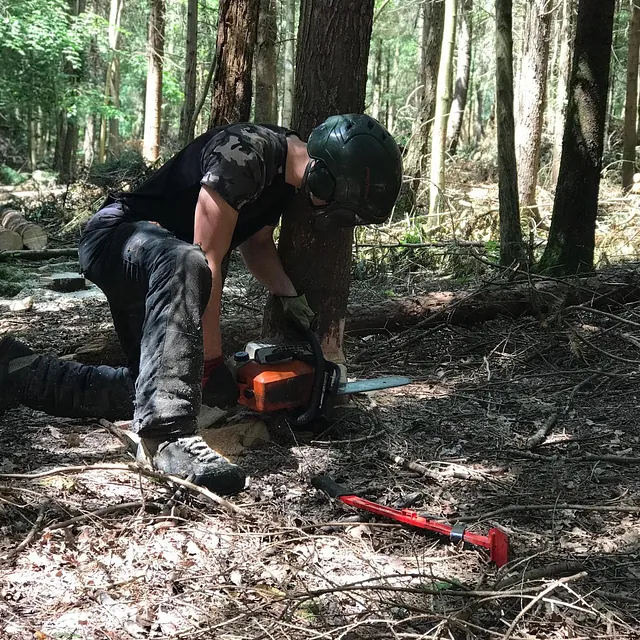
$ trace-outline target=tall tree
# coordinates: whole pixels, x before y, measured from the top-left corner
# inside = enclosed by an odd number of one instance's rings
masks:
[[[276,9],[276,0],[261,0],[258,25],[257,40],[255,55],[255,121],[261,123],[277,123],[277,76],[276,53],[277,30]]]
[[[364,108],[367,74],[367,64],[373,17],[374,0],[302,0],[297,41],[306,45],[297,49],[296,64],[296,83],[293,120],[293,126],[304,138],[329,115],[340,113],[361,113]],[[318,330],[326,356],[337,360],[343,359],[342,344],[350,275],[353,230],[343,230],[320,232],[314,230],[307,200],[303,194],[298,194],[293,207],[283,218],[279,246],[282,261],[297,290],[305,292],[310,305],[318,314]],[[333,25],[328,31],[326,25]]]
[[[500,236],[500,261],[502,265],[523,264],[524,254],[520,224],[515,146],[513,71],[512,8],[512,0],[495,0],[496,18],[496,117],[498,160]]]
[[[439,218],[443,205],[443,196],[445,184],[445,158],[447,119],[451,101],[452,65],[455,38],[457,7],[457,0],[445,0],[444,24],[439,68],[438,72],[436,100],[431,153],[429,212],[431,225],[439,225]]]
[[[595,244],[595,230],[604,135],[615,0],[579,0],[573,58],[569,90],[569,99],[559,175],[548,242],[539,264],[540,270],[560,275],[584,272],[592,270]]]
[[[104,93],[104,112],[101,120],[99,144],[99,162],[105,162],[107,149],[109,147],[111,155],[117,155],[119,143],[119,118],[114,112],[120,110],[120,54],[119,50],[120,36],[120,28],[123,6],[123,0],[110,0],[108,31],[108,39],[109,57],[107,65]]]
[[[543,119],[545,108],[547,89],[547,74],[550,39],[551,13],[548,0],[530,0],[526,8],[524,36],[523,57],[520,69],[519,90],[517,114],[517,124],[515,133],[519,196],[520,207],[539,221],[539,215],[536,203],[536,190],[540,159]]]
[[[467,100],[471,64],[472,44],[472,18],[473,0],[463,0],[461,7],[459,19],[459,26],[457,36],[457,52],[456,75],[447,131],[447,146],[449,154],[455,154],[459,141]]]
[[[148,38],[148,70],[147,74],[144,122],[143,156],[147,162],[154,162],[158,160],[160,147],[162,89],[162,81],[165,29],[165,0],[150,0],[150,8]]]
[[[428,176],[428,161],[430,134],[435,110],[438,72],[442,47],[444,24],[444,13],[445,5],[442,0],[428,0],[422,4],[422,20],[420,40],[420,69],[418,99],[418,113],[414,123],[407,163],[408,170],[415,179],[412,186],[416,198],[420,196],[421,190],[420,186]]]
[[[284,0],[285,23],[284,44],[283,50],[284,58],[283,95],[281,115],[280,119],[281,125],[287,127],[291,126],[292,118],[295,75],[296,47],[296,34],[295,30],[296,8],[299,3],[298,0]]]
[[[257,33],[260,0],[220,0],[216,52],[216,65],[213,80],[213,90],[211,114],[208,127],[217,126],[232,122],[248,121],[250,117],[252,90],[252,65]]]
[[[197,50],[198,28],[198,0],[187,0],[187,22],[184,83],[184,100],[180,116],[180,126],[179,135],[180,141],[183,146],[189,143],[194,138],[197,77]]]
[[[640,0],[632,0],[632,11],[629,29],[626,79],[626,91],[624,119],[622,170],[622,186],[627,190],[633,183],[633,176],[635,172],[636,148],[637,143],[638,101],[638,67],[640,55]]]
[[[558,18],[561,22],[560,31],[560,40],[557,69],[557,78],[555,104],[553,123],[552,184],[557,184],[562,148],[562,141],[564,129],[568,96],[568,81],[570,76],[573,45],[573,33],[575,0],[563,0],[557,7],[557,11],[560,12]]]

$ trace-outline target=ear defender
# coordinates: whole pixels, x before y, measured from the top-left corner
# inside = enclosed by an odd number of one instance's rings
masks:
[[[335,189],[335,180],[322,160],[316,160],[308,170],[306,183],[307,191],[317,198],[328,202],[332,201]]]

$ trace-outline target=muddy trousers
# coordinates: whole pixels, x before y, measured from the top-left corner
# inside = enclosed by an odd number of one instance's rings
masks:
[[[132,414],[132,430],[144,436],[156,438],[172,438],[196,432],[196,417],[200,411],[203,362],[201,317],[208,302],[211,289],[211,273],[200,247],[181,241],[168,231],[150,222],[130,219],[117,202],[99,211],[89,222],[79,244],[79,257],[82,272],[103,291],[108,299],[116,331],[127,358],[127,368],[94,367],[43,356],[13,375],[17,387],[22,389],[22,403],[56,415],[125,418]],[[27,375],[28,379],[15,379]]]

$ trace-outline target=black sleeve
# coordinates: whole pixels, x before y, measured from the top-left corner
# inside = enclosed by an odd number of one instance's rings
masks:
[[[221,195],[227,203],[237,211],[243,206],[256,200],[261,194],[265,187],[265,164],[261,153],[241,131],[236,131],[231,127],[222,130],[211,139],[204,148],[201,156],[202,184],[210,187]]]

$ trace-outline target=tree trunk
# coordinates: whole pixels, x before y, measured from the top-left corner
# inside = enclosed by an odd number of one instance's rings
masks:
[[[373,70],[372,79],[372,83],[373,87],[372,92],[372,102],[371,113],[372,117],[378,120],[380,119],[380,113],[382,89],[382,40],[378,37],[374,42]]]
[[[453,94],[453,99],[448,122],[447,141],[448,152],[452,155],[456,153],[462,127],[467,100],[470,73],[472,46],[472,18],[473,0],[463,0],[460,13],[459,28],[457,39],[457,64],[456,77]]]
[[[194,137],[197,79],[197,50],[198,28],[198,0],[187,0],[187,21],[184,86],[184,102],[181,110],[179,136],[181,146],[186,146]]]
[[[276,54],[277,29],[276,10],[276,0],[261,0],[258,25],[257,44],[255,55],[255,70],[256,76],[255,99],[255,122],[277,124],[277,77]]]
[[[443,209],[445,180],[445,160],[447,121],[451,100],[452,63],[455,40],[457,0],[444,0],[445,10],[442,44],[437,81],[437,92],[431,150],[430,185],[429,194],[429,226],[440,226],[440,215]]]
[[[298,37],[298,42],[305,43],[305,47],[298,47],[296,61],[296,85],[294,105],[293,126],[304,138],[329,115],[340,113],[362,113],[364,106],[367,75],[367,65],[373,18],[374,0],[302,0]],[[310,305],[318,314],[318,332],[325,354],[329,357],[343,361],[342,343],[350,276],[351,250],[353,233],[351,229],[326,232],[318,232],[313,229],[307,198],[299,193],[291,210],[284,213],[278,250],[285,268],[297,290],[306,293]],[[273,315],[268,320],[272,328],[276,321]]]
[[[538,222],[540,218],[536,202],[536,190],[540,159],[540,150],[547,89],[547,71],[549,54],[551,17],[547,0],[531,0],[527,8],[527,19],[525,25],[525,39],[519,84],[520,92],[517,125],[515,131],[519,201],[525,215],[531,215]]]
[[[524,261],[524,251],[521,231],[518,198],[518,187],[515,148],[515,128],[514,121],[512,15],[512,0],[495,0],[496,16],[496,117],[499,187],[500,249],[500,264],[507,266],[516,263],[522,265]]]
[[[577,22],[566,123],[564,134],[560,169],[548,242],[538,267],[542,270],[556,274],[569,274],[590,271],[593,266],[596,220],[604,134],[615,0],[579,0]]]
[[[120,105],[119,92],[120,81],[119,60],[120,27],[123,5],[123,0],[110,0],[108,34],[109,60],[107,66],[105,81],[104,102],[107,112],[101,117],[99,144],[99,162],[105,162],[108,147],[111,156],[117,155],[119,143],[119,119],[108,113],[111,108],[118,109]]]
[[[476,89],[476,104],[473,131],[473,136],[475,143],[479,143],[484,136],[484,129],[483,110],[484,104],[483,100],[484,96],[481,86]]]
[[[573,28],[574,0],[563,0],[562,4],[558,6],[558,11],[561,11],[561,26],[560,43],[558,59],[558,72],[556,90],[555,110],[553,126],[552,185],[557,184],[562,148],[562,141],[565,122],[568,97],[568,80],[570,76],[573,45]]]
[[[17,211],[10,209],[0,210],[0,223],[3,228],[18,234],[21,238],[21,242],[27,249],[34,250],[41,250],[46,248],[48,241],[48,236],[46,231],[40,226],[26,220],[23,215]]]
[[[152,163],[157,161],[159,157],[160,145],[163,64],[165,31],[165,0],[150,0],[150,8],[148,42],[148,71],[147,76],[144,121],[143,148],[143,156],[147,162]]]
[[[291,127],[293,108],[293,102],[295,75],[296,45],[296,34],[295,27],[297,0],[284,0],[285,19],[284,48],[283,47],[284,55],[283,100],[280,122],[283,127]]]
[[[251,71],[256,40],[260,0],[221,0],[219,6],[219,16],[216,51],[216,66],[214,74],[212,105],[209,128],[233,122],[248,121],[250,117],[252,92]]]
[[[622,177],[622,187],[627,190],[633,183],[633,176],[635,172],[638,115],[637,111],[638,95],[638,67],[640,55],[640,0],[632,0],[632,12],[629,30],[626,80],[626,93],[624,119]]]

